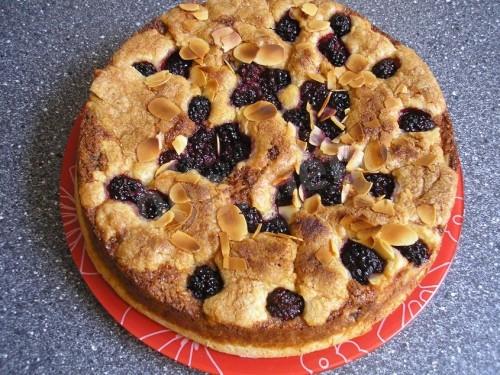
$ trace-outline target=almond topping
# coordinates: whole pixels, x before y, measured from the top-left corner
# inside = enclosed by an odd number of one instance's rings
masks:
[[[379,238],[385,241],[389,244],[395,246],[408,246],[414,244],[418,240],[418,236],[416,232],[415,232],[406,225],[393,223],[383,225],[379,234]]]
[[[243,113],[246,118],[251,121],[262,121],[273,118],[276,115],[277,111],[276,107],[273,104],[266,101],[260,101],[248,106],[244,109]]]
[[[395,255],[394,250],[388,243],[384,241],[379,238],[375,238],[373,247],[380,256],[386,260],[391,260],[395,258]]]
[[[364,133],[363,129],[359,123],[357,123],[351,126],[347,129],[347,133],[352,137],[352,139],[358,142],[361,142],[364,138]]]
[[[370,171],[377,171],[381,169],[385,165],[387,158],[387,150],[385,146],[376,141],[372,141],[365,147],[364,158],[364,165],[366,170]]]
[[[329,141],[326,139],[324,139],[321,144],[320,149],[323,154],[331,156],[336,155],[338,153],[340,145],[339,143],[333,143]]]
[[[183,4],[179,4],[179,8],[180,8],[183,10],[190,12],[198,11],[200,7],[200,5],[195,3],[187,3]]]
[[[278,211],[281,216],[289,223],[291,222],[293,217],[299,210],[298,208],[292,205],[288,205],[290,206],[282,206],[278,207]]]
[[[402,103],[401,99],[394,97],[390,97],[384,101],[384,105],[386,109],[391,110],[396,110],[402,107]]]
[[[229,257],[229,262],[228,267],[230,270],[239,271],[245,271],[247,268],[247,264],[245,259],[240,257]]]
[[[174,179],[179,182],[185,182],[191,184],[197,184],[201,178],[201,176],[195,171],[193,170],[186,173],[177,174]]]
[[[356,148],[350,158],[346,166],[346,170],[348,171],[352,171],[360,166],[362,162],[363,158],[363,151],[357,148]]]
[[[324,76],[318,73],[307,73],[308,77],[313,80],[321,83],[325,83],[326,80]]]
[[[345,71],[338,80],[338,83],[342,86],[346,87],[347,86],[351,83],[351,81],[357,78],[357,74],[353,72],[349,71]]]
[[[330,27],[330,23],[327,21],[320,20],[314,19],[312,19],[308,21],[306,25],[306,29],[310,32],[316,32],[326,30]]]
[[[433,154],[428,154],[418,159],[415,163],[418,166],[428,166],[434,163],[434,162],[437,158],[437,156]]]
[[[330,90],[335,90],[336,88],[337,78],[334,71],[333,70],[329,70],[327,74],[327,88]]]
[[[423,204],[417,207],[417,213],[422,222],[430,226],[434,226],[436,223],[436,210],[434,205],[427,204]]]
[[[318,116],[320,116],[322,115],[330,100],[333,93],[334,92],[330,91],[324,101],[319,111],[318,112]]]
[[[176,153],[180,155],[185,149],[187,145],[188,141],[188,138],[183,135],[179,135],[175,137],[175,138],[172,142],[172,146],[173,146],[176,152]]]
[[[229,35],[235,31],[230,27],[223,27],[215,30],[211,34],[215,44],[219,46],[222,46],[222,42],[221,41],[222,37]]]
[[[301,9],[303,12],[309,16],[314,17],[316,14],[318,10],[318,8],[315,4],[311,3],[306,3],[302,5]]]
[[[219,89],[219,84],[217,80],[213,79],[212,79],[208,81],[205,88],[205,93],[208,98],[213,102],[216,96]]]
[[[297,139],[296,142],[297,146],[303,151],[305,151],[307,148],[307,142],[303,141],[299,139]]]
[[[194,60],[198,58],[197,54],[195,54],[193,50],[188,46],[185,46],[181,48],[179,52],[180,57],[185,60]]]
[[[181,112],[180,108],[170,100],[164,97],[159,97],[151,100],[148,104],[148,111],[156,117],[164,120],[169,121]]]
[[[262,223],[259,223],[257,226],[256,230],[255,231],[252,235],[252,238],[255,238],[260,232],[262,228]]]
[[[315,146],[319,146],[325,138],[325,134],[324,133],[319,127],[315,126],[314,126],[310,134],[309,139],[309,143]]]
[[[350,226],[350,228],[353,232],[357,232],[362,231],[373,228],[373,225],[370,223],[366,221],[362,220],[357,220],[353,222],[352,222]]]
[[[319,194],[315,194],[304,201],[304,208],[309,214],[313,214],[318,211],[318,210],[321,206],[321,198]]]
[[[365,79],[363,75],[358,73],[351,81],[350,79],[349,86],[351,86],[353,88],[358,88],[362,87],[365,83]]]
[[[223,52],[227,52],[239,45],[242,41],[241,36],[236,32],[232,32],[232,33],[221,37],[221,41],[223,48]]]
[[[395,215],[394,205],[392,201],[388,199],[381,199],[373,204],[371,208],[374,212],[381,213],[386,215],[393,216]]]
[[[299,208],[302,206],[301,201],[299,197],[298,190],[296,187],[293,191],[292,196],[292,205],[297,208]]]
[[[228,205],[221,208],[217,211],[217,221],[222,231],[226,232],[230,240],[240,241],[246,237],[248,233],[246,220],[238,207],[234,205]]]
[[[155,88],[160,86],[164,84],[171,78],[172,74],[166,70],[162,70],[162,71],[156,73],[145,78],[145,82],[148,87],[151,88]]]
[[[205,71],[198,65],[196,65],[192,67],[190,76],[194,84],[200,87],[204,87],[206,85],[207,81],[207,75]]]
[[[196,239],[184,232],[180,231],[177,231],[171,236],[170,241],[175,246],[183,250],[194,252],[198,251],[200,250],[200,246]]]
[[[191,203],[188,202],[184,203],[175,203],[171,209],[175,216],[174,220],[178,225],[182,225],[184,223],[190,218],[193,211],[193,207]]]
[[[377,77],[370,71],[364,70],[362,73],[364,79],[365,85],[370,86],[372,86],[376,84],[377,82]]]
[[[242,43],[235,48],[233,52],[233,56],[240,61],[249,64],[255,59],[259,50],[258,46],[252,43]]]
[[[165,213],[158,219],[156,219],[153,223],[154,226],[158,228],[165,227],[169,225],[174,219],[175,216],[174,213],[170,210]]]
[[[352,71],[356,73],[358,73],[364,70],[368,64],[368,61],[365,56],[359,54],[353,53],[355,54],[351,54],[346,63],[346,67]]]
[[[285,58],[285,52],[283,47],[279,45],[275,44],[270,44],[260,47],[257,53],[255,58],[255,62],[261,65],[267,66],[271,66],[278,65],[284,62]]]
[[[229,239],[226,233],[224,232],[219,232],[219,238],[221,246],[221,251],[224,258],[229,256],[230,252],[230,246]]]
[[[345,203],[347,199],[351,188],[351,184],[344,184],[342,188],[341,195],[341,203]]]
[[[334,255],[331,250],[329,246],[322,246],[315,254],[316,259],[325,267],[327,267],[331,264],[334,259]]]
[[[374,204],[375,200],[371,195],[356,195],[353,199],[353,203],[354,207],[359,209],[364,208],[369,208]]]
[[[141,162],[147,162],[151,161],[156,160],[159,155],[160,151],[160,145],[157,137],[147,139],[142,142],[137,146],[136,151],[137,159]]]
[[[357,231],[356,236],[359,239],[363,241],[366,241],[376,236],[380,229],[380,226],[374,226],[376,227],[372,227],[364,229]]]
[[[208,20],[208,10],[205,8],[201,7],[199,11],[194,12],[193,15],[197,20],[202,21]]]
[[[209,52],[210,48],[208,43],[204,40],[200,38],[194,38],[189,41],[189,47],[192,51],[197,57],[202,59]]]
[[[169,196],[171,200],[175,203],[185,203],[190,201],[190,197],[188,195],[186,191],[181,183],[175,183],[171,188],[169,192]]]
[[[358,194],[363,195],[368,193],[371,189],[373,185],[374,184],[370,182],[365,179],[364,174],[360,171],[356,170],[351,173],[352,180],[352,184],[356,190]]]

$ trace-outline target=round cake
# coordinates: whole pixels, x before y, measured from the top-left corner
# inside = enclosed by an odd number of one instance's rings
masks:
[[[377,29],[355,11],[329,0],[211,0],[203,4],[181,4],[160,16],[126,41],[104,69],[97,69],[82,116],[78,162],[78,192],[80,215],[89,254],[98,270],[117,293],[136,309],[184,336],[220,351],[251,357],[274,357],[294,355],[321,349],[367,332],[372,325],[396,309],[423,277],[436,257],[456,194],[458,159],[450,120],[440,87],[427,65],[414,52]]]

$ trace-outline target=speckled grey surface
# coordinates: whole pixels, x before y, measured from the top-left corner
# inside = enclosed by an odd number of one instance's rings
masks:
[[[112,52],[135,30],[174,1],[46,1],[4,1],[0,2],[0,82],[1,86],[0,129],[0,373],[156,373],[183,374],[192,372],[151,350],[117,325],[96,301],[83,282],[68,253],[59,219],[57,190],[61,158],[72,120],[84,102],[93,68],[103,66]],[[499,283],[500,243],[499,190],[500,172],[498,144],[500,140],[499,91],[499,27],[500,1],[436,1],[358,0],[347,3],[368,16],[376,25],[417,50],[430,65],[442,85],[453,118],[465,174],[466,198],[466,216],[459,252],[445,283],[417,320],[386,345],[373,353],[337,371],[341,374],[416,374],[496,374],[500,373]]]

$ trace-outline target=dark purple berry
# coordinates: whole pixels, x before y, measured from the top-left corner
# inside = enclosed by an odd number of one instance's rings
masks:
[[[399,250],[402,255],[410,262],[414,264],[414,265],[418,267],[422,265],[423,263],[427,262],[430,257],[430,254],[428,248],[424,242],[420,240],[411,245],[407,246],[393,246]]]
[[[153,190],[150,190],[140,197],[136,203],[140,214],[144,217],[148,219],[155,219],[159,217],[164,213],[169,210],[170,206],[169,202],[167,197],[161,193]]]
[[[403,130],[407,132],[418,132],[432,130],[436,125],[429,114],[421,110],[413,108],[409,108],[402,110],[398,121],[399,127]]]
[[[277,187],[277,191],[276,195],[275,202],[277,206],[286,206],[292,204],[293,196],[293,191],[297,188],[296,179],[292,178]]]
[[[179,156],[175,150],[167,150],[163,152],[162,152],[159,157],[159,164],[162,165],[173,160],[178,160],[179,158]]]
[[[320,39],[318,43],[318,48],[322,54],[326,57],[331,64],[338,67],[343,66],[349,57],[349,53],[346,47],[340,38],[333,34],[329,34]]]
[[[256,208],[248,206],[250,205],[243,203],[237,205],[240,209],[245,218],[247,225],[248,230],[250,233],[254,233],[258,227],[259,223],[262,223],[262,217],[260,213]]]
[[[157,72],[156,68],[152,63],[146,62],[138,62],[131,65],[144,76],[149,76],[156,73]]]
[[[266,302],[266,308],[270,315],[285,321],[291,320],[303,313],[305,304],[303,297],[296,293],[287,289],[280,287],[278,287],[268,294]]]
[[[344,14],[335,14],[330,20],[330,24],[335,33],[339,38],[349,33],[351,29],[351,21],[350,17]]]
[[[289,234],[289,230],[287,221],[281,216],[279,215],[269,220],[265,221],[264,220],[261,230],[262,232],[283,233]]]
[[[231,103],[236,107],[240,107],[252,104],[258,101],[262,97],[261,89],[258,84],[254,83],[242,83],[237,86],[231,95]]]
[[[234,165],[243,160],[248,159],[251,151],[251,141],[248,136],[240,132],[239,127],[237,123],[228,123],[217,127],[216,131],[220,144],[220,151],[219,158],[222,160]]]
[[[108,185],[107,189],[111,198],[115,200],[137,202],[145,193],[145,189],[141,182],[135,179],[128,177],[124,175],[120,175],[113,178]]]
[[[193,274],[188,277],[187,282],[187,287],[192,293],[195,298],[199,300],[203,300],[209,297],[213,296],[221,291],[224,287],[224,283],[222,278],[217,268],[213,268],[207,265],[206,265],[196,267],[196,268]]]
[[[217,149],[215,131],[202,127],[192,136],[188,139],[188,143],[184,152],[179,159],[177,165],[177,169],[181,172],[186,172],[191,169],[195,169],[199,171],[206,167],[213,165],[217,159]]]
[[[341,197],[342,185],[332,184],[330,185],[326,185],[319,193],[323,205],[328,206],[336,205],[341,203]]]
[[[287,42],[294,42],[299,34],[300,30],[299,22],[291,17],[288,12],[275,24],[275,31],[281,38],[283,40]]]
[[[276,91],[271,87],[269,83],[263,83],[261,87],[261,92],[262,94],[261,99],[267,101],[271,103],[279,110],[282,108],[281,104],[278,98]]]
[[[386,264],[385,260],[378,255],[374,250],[363,245],[361,243],[355,242],[349,239],[344,245],[341,250],[341,259],[343,264],[349,271],[353,279],[364,285],[368,284],[368,278],[374,273],[383,273]]]
[[[197,123],[200,123],[207,120],[210,114],[211,108],[211,103],[206,97],[202,96],[196,96],[191,99],[189,104],[188,111],[188,115],[191,120]]]
[[[339,136],[343,131],[330,119],[321,122],[319,122],[315,125],[320,128],[324,133],[326,136],[332,140]]]
[[[211,181],[217,183],[219,183],[232,172],[233,166],[231,163],[218,160],[213,164],[209,166],[203,168],[198,172],[202,175]]]
[[[260,82],[262,76],[265,72],[267,68],[264,67],[255,63],[249,64],[241,64],[236,73],[241,77],[241,81],[245,83],[256,83]]]
[[[372,73],[377,77],[382,79],[386,79],[392,77],[396,73],[400,66],[399,61],[393,58],[387,58],[380,61],[374,65],[372,69]]]
[[[377,173],[370,173],[364,175],[365,179],[373,184],[373,185],[370,191],[373,196],[378,197],[385,196],[385,198],[389,199],[391,198],[395,188],[395,183],[394,178],[391,174]]]
[[[350,107],[350,99],[349,95],[347,91],[333,91],[332,95],[329,101],[328,106],[337,109],[336,117],[341,121],[345,118],[345,110]]]
[[[305,103],[309,102],[315,111],[319,111],[328,95],[329,92],[325,84],[312,80],[310,80],[303,83],[300,89],[300,93],[303,104],[305,107]]]
[[[188,78],[190,70],[192,63],[192,61],[182,59],[180,56],[179,51],[177,51],[170,55],[167,59],[163,67],[163,70],[167,70],[174,74],[176,74]]]
[[[340,161],[336,158],[332,158],[322,162],[317,159],[310,159],[301,164],[300,175],[301,183],[308,197],[317,193],[321,196],[322,203],[327,206],[341,203],[341,198],[342,184],[345,174],[345,163]]]
[[[321,161],[317,159],[313,158],[304,161],[301,165],[299,175],[301,184],[308,192],[313,193],[318,191],[322,189],[326,184],[325,176],[326,172],[325,167]]]
[[[293,109],[288,111],[284,113],[283,117],[285,121],[290,122],[298,128],[298,135],[299,139],[305,142],[308,142],[311,130],[310,120],[310,116],[308,112],[305,108],[299,108],[297,109]]]
[[[279,91],[287,86],[291,83],[291,77],[289,72],[285,70],[281,69],[268,69],[264,75],[264,79],[269,81],[270,86],[272,87],[275,92]]]

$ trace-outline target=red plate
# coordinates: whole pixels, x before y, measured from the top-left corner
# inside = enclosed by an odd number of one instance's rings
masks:
[[[374,325],[371,331],[364,335],[323,350],[299,356],[274,359],[252,359],[221,353],[194,342],[158,324],[134,309],[121,299],[96,271],[86,252],[75,207],[74,190],[78,136],[81,119],[77,118],[71,132],[65,152],[61,173],[60,190],[60,208],[67,242],[73,258],[83,278],[97,299],[116,321],[138,339],[164,355],[187,366],[206,372],[224,374],[251,374],[262,373],[285,374],[309,374],[335,368],[350,362],[376,349],[394,336],[413,320],[433,296],[444,279],[455,254],[463,220],[463,185],[461,168],[455,204],[443,238],[441,249],[430,271],[405,302],[386,318]]]

